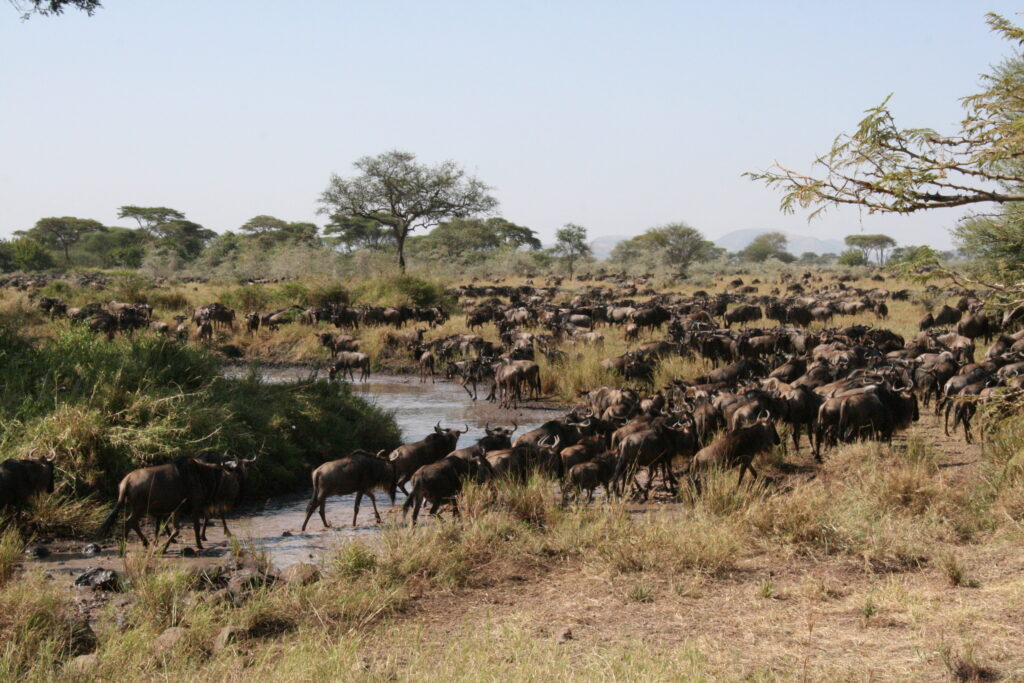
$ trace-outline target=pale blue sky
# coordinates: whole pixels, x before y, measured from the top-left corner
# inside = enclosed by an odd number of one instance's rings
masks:
[[[256,213],[321,223],[315,204],[331,173],[350,174],[353,160],[394,148],[412,151],[423,161],[455,160],[495,187],[504,217],[537,230],[546,240],[566,221],[585,225],[593,236],[634,234],[661,223],[683,220],[714,237],[738,228],[767,227],[834,238],[856,231],[887,232],[903,243],[948,244],[955,211],[908,217],[861,216],[854,210],[835,212],[808,225],[804,215],[780,215],[776,193],[739,176],[777,160],[801,169],[891,91],[893,108],[902,124],[943,128],[960,119],[959,97],[976,90],[979,74],[1008,53],[1008,46],[988,31],[982,16],[990,9],[1017,18],[1015,3],[958,1],[762,2],[334,2],[306,0],[108,0],[92,19],[75,12],[23,22],[7,3],[0,3],[0,236],[31,226],[41,216],[77,215],[117,225],[116,208],[123,204],[171,206],[218,232],[235,228]]]

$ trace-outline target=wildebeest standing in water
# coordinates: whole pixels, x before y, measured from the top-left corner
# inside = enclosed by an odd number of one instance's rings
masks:
[[[148,546],[148,540],[142,530],[140,520],[147,515],[158,519],[169,517],[173,518],[174,530],[165,547],[176,538],[178,531],[178,518],[181,513],[189,512],[192,516],[197,549],[202,549],[200,525],[204,511],[214,502],[226,470],[220,465],[210,464],[195,458],[180,457],[169,463],[134,470],[124,477],[119,485],[119,493],[116,505],[99,530],[101,537],[110,530],[122,509],[127,509],[126,527],[136,532],[144,546]]]
[[[325,516],[325,504],[328,496],[356,494],[352,526],[355,527],[362,495],[370,497],[377,522],[382,523],[373,492],[377,489],[384,489],[394,506],[397,483],[394,464],[384,457],[386,452],[382,450],[375,454],[360,449],[352,452],[349,456],[324,463],[312,472],[313,495],[307,507],[306,514],[301,530],[305,531],[310,518],[315,510],[319,509],[319,514],[325,528],[331,527]]]
[[[0,462],[0,509],[10,506],[15,507],[23,505],[34,495],[42,493],[52,493],[54,489],[53,464],[53,458],[41,457],[43,458],[10,459]]]

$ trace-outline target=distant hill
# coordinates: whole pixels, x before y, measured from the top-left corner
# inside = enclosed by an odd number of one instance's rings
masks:
[[[599,260],[603,260],[608,258],[613,248],[621,241],[630,239],[630,236],[616,235],[610,236],[602,236],[595,239],[590,242],[594,257]]]
[[[831,253],[838,254],[847,248],[842,240],[832,238],[824,239],[777,230],[788,237],[788,251],[797,256],[805,252],[813,252],[818,254]],[[737,252],[744,248],[759,235],[775,231],[768,229],[745,229],[734,231],[713,240],[716,245],[725,249],[730,252]]]

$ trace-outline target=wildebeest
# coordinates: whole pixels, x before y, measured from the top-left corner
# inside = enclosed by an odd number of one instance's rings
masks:
[[[396,485],[404,494],[408,495],[404,485],[420,467],[441,459],[454,450],[460,436],[468,431],[468,424],[465,430],[449,429],[442,429],[439,422],[435,426],[434,431],[421,441],[402,445],[395,449],[389,454],[388,458],[393,464],[395,469]]]
[[[689,466],[690,479],[698,494],[701,492],[700,474],[712,466],[728,468],[739,466],[740,470],[737,487],[742,483],[745,472],[749,469],[755,480],[758,475],[752,464],[753,460],[758,454],[769,451],[782,441],[769,415],[763,415],[752,425],[728,432],[709,445],[699,451],[692,459]]]
[[[101,536],[107,533],[113,525],[122,509],[127,509],[128,516],[125,522],[127,528],[135,531],[145,546],[149,542],[141,528],[140,520],[147,515],[157,518],[172,517],[175,530],[167,544],[177,536],[179,514],[189,512],[192,516],[197,548],[202,549],[200,524],[203,512],[213,500],[219,488],[224,472],[223,466],[205,463],[196,458],[180,457],[169,463],[134,470],[124,477],[119,484],[117,503],[99,530]]]
[[[331,527],[325,516],[325,500],[332,495],[341,495],[356,494],[352,524],[355,527],[362,495],[370,497],[377,522],[381,523],[381,517],[376,506],[374,491],[382,488],[389,496],[393,506],[397,485],[395,464],[384,457],[385,451],[381,450],[375,455],[365,450],[356,450],[346,457],[324,463],[312,472],[313,495],[307,506],[306,515],[300,530],[304,531],[314,510],[318,510],[325,529]]]
[[[614,458],[609,454],[605,454],[586,462],[575,464],[568,472],[562,494],[564,505],[570,490],[574,491],[575,500],[578,501],[582,490],[587,491],[587,504],[592,502],[594,490],[599,486],[604,487],[606,499],[611,497],[611,483],[615,468]]]
[[[456,497],[461,490],[466,478],[475,477],[477,481],[483,481],[494,475],[490,463],[483,455],[478,454],[468,459],[452,456],[445,457],[438,461],[423,466],[414,474],[411,480],[412,489],[403,507],[403,517],[412,508],[412,524],[416,523],[422,503],[426,501],[431,503],[430,515],[434,515],[443,503],[452,503],[453,513],[458,514]]]
[[[355,381],[354,369],[358,367],[361,371],[360,376],[360,382],[364,382],[368,381],[370,374],[370,358],[366,353],[347,351],[337,352],[337,358],[329,370],[329,379],[334,380],[337,374],[341,372],[343,378],[347,370],[350,381]]]
[[[0,462],[0,509],[9,506],[13,507],[23,505],[34,495],[42,493],[52,493],[54,489],[54,468],[53,459],[46,457],[41,458],[9,459]]]
[[[215,458],[204,458],[200,458],[210,464],[219,464],[224,470],[217,489],[214,495],[208,497],[203,510],[204,519],[201,534],[202,540],[207,540],[206,533],[212,516],[219,516],[225,536],[232,536],[227,526],[225,517],[241,500],[243,495],[248,466],[254,462],[256,458],[244,459],[230,459],[225,461]]]

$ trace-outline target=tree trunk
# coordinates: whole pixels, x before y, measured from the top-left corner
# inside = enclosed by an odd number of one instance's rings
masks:
[[[404,274],[406,270],[406,265],[404,257],[404,244],[407,232],[400,229],[396,231],[396,239],[398,262],[399,269],[402,274]]]
[[[66,242],[62,245],[67,265],[70,266],[71,262],[69,252],[69,246]]]

